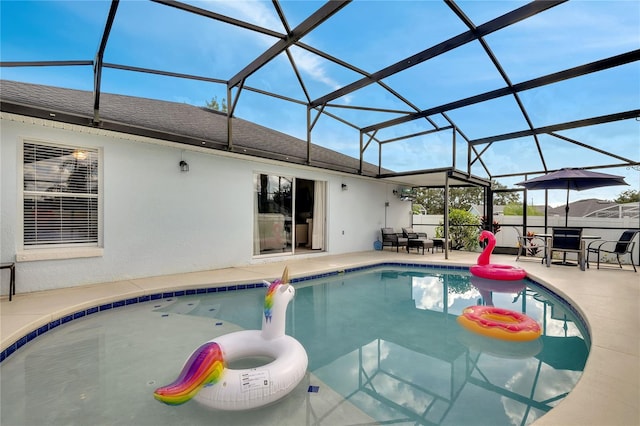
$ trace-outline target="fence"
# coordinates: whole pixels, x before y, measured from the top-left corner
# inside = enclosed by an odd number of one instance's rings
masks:
[[[604,240],[617,241],[625,229],[638,229],[640,225],[639,219],[626,216],[622,218],[580,217],[569,217],[568,225],[572,227],[581,227],[585,229],[585,234],[596,235]],[[505,216],[501,215],[493,218],[501,225],[500,230],[496,235],[497,247],[517,248],[517,228],[523,234],[523,216]],[[565,227],[565,216],[554,215],[548,217],[546,231],[544,225],[544,216],[527,216],[527,232],[542,233],[551,232],[551,227]],[[444,217],[440,215],[413,215],[413,227],[420,232],[426,232],[430,238],[436,236],[436,227],[444,222]],[[636,236],[633,258],[635,263],[639,265],[640,253],[640,241]],[[604,257],[601,261],[608,261]]]

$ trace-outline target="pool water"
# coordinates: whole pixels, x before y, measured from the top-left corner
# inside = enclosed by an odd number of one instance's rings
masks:
[[[193,401],[177,407],[163,405],[153,398],[153,390],[174,381],[190,353],[208,339],[242,329],[260,329],[265,288],[178,297],[137,304],[103,312],[65,324],[27,344],[0,364],[1,425],[170,425],[227,424],[293,425],[312,424],[341,425],[382,423],[440,425],[526,425],[535,421],[563,400],[579,380],[588,355],[589,341],[585,328],[572,309],[548,291],[528,281],[501,283],[478,280],[462,270],[386,267],[295,283],[296,294],[287,311],[287,333],[303,343],[309,358],[308,374],[288,397],[270,406],[244,412],[223,412],[210,410]],[[489,304],[526,313],[541,324],[544,335],[532,342],[504,342],[469,333],[458,325],[456,319],[465,307],[478,304]]]

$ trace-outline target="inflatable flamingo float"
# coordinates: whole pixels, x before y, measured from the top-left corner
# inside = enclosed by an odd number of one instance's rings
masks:
[[[292,300],[295,294],[295,288],[288,284],[288,271],[285,267],[282,278],[271,283],[265,282],[268,287],[264,303],[264,312],[261,330],[244,330],[220,336],[203,344],[191,354],[178,378],[172,383],[154,390],[154,398],[169,405],[180,405],[193,398],[202,404],[213,408],[225,410],[246,410],[272,403],[287,395],[298,385],[305,375],[308,363],[307,353],[302,345],[294,338],[285,334],[285,317],[288,303]],[[264,357],[272,359],[270,363],[255,368],[241,369],[230,369],[226,364],[242,358]]]
[[[526,271],[521,268],[509,265],[495,264],[490,264],[490,256],[496,244],[496,240],[494,234],[484,229],[479,236],[480,241],[488,240],[488,244],[478,258],[477,264],[470,267],[471,274],[483,278],[498,280],[519,280],[526,277]]]

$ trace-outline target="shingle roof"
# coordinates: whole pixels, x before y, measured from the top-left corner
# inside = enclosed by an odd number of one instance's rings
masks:
[[[217,149],[227,150],[227,114],[213,110],[186,104],[121,95],[102,93],[100,100],[100,124],[93,124],[93,92],[4,80],[0,80],[0,110],[89,126],[95,126],[106,129]],[[232,118],[232,135],[233,152],[305,165],[307,154],[307,142],[268,128],[237,118]],[[358,174],[359,160],[312,143],[310,166]],[[374,176],[378,174],[378,167],[369,163],[363,163],[363,175]]]
[[[569,217],[584,217],[591,213],[601,209],[618,204],[614,202],[601,200],[591,198],[593,199],[585,199],[569,203],[570,208],[569,213]],[[566,205],[560,206],[548,209],[548,215],[557,215],[564,216]]]

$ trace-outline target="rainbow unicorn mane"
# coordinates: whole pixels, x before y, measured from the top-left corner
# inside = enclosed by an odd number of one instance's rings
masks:
[[[274,297],[276,293],[276,289],[282,284],[282,280],[276,280],[270,284],[266,293],[264,304],[264,313],[266,322],[271,322],[272,316],[272,309],[274,302]]]
[[[179,377],[172,383],[166,386],[156,389],[154,393],[154,398],[168,405],[179,405],[185,403],[195,396],[200,389],[206,386],[210,386],[218,382],[225,368],[225,364],[220,346],[214,342],[207,342],[201,346],[194,352],[186,363]]]
[[[276,290],[280,285],[289,283],[289,278],[288,267],[285,267],[281,279],[277,279],[270,284],[266,280],[264,282],[269,285],[268,289],[266,293],[264,304],[264,308],[265,322],[270,323],[272,319],[272,310],[274,303],[274,298],[276,294]]]

